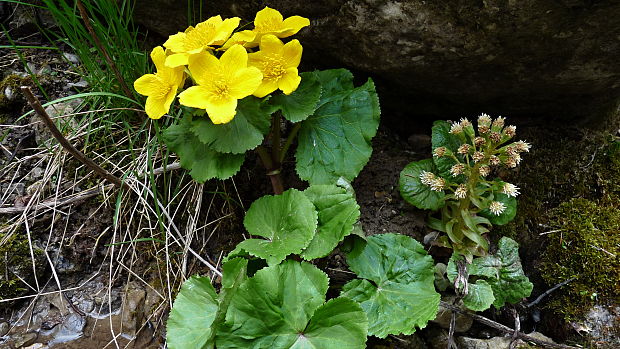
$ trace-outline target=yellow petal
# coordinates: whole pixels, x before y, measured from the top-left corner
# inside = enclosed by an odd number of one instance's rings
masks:
[[[288,95],[295,91],[300,84],[301,78],[298,74],[297,68],[288,68],[285,73],[278,81],[278,88],[283,91],[284,94]]]
[[[217,29],[217,31],[213,38],[211,42],[214,45],[221,45],[225,43],[231,35],[234,30],[238,27],[240,20],[241,19],[237,17],[233,17],[225,20],[222,23]]]
[[[261,37],[260,48],[260,50],[265,52],[266,53],[274,53],[279,54],[282,50],[284,45],[280,39],[274,35],[270,34]]]
[[[184,33],[179,32],[179,33],[169,36],[168,40],[165,41],[163,45],[165,48],[169,49],[174,52],[184,52],[185,50],[185,44],[186,34]]]
[[[233,79],[231,79],[229,92],[231,97],[238,99],[241,99],[254,93],[261,83],[262,81],[262,74],[258,68],[253,67],[249,67],[241,70],[236,73]]]
[[[188,53],[182,52],[184,53],[179,53],[173,54],[167,57],[166,56],[165,64],[167,67],[171,67],[171,68],[183,66],[188,64],[188,59],[190,55]]]
[[[239,45],[234,45],[226,51],[220,58],[221,67],[226,76],[233,77],[237,71],[243,69],[247,68],[248,55],[246,49]]]
[[[195,108],[202,109],[206,109],[207,103],[208,105],[208,100],[211,94],[208,88],[199,85],[190,87],[181,93],[179,95],[179,101],[182,105]]]
[[[158,71],[164,68],[164,63],[166,59],[166,55],[164,49],[160,46],[154,47],[150,55],[151,59],[156,67]]]
[[[216,27],[222,24],[223,21],[220,15],[215,15],[217,16],[213,16],[206,20],[200,23],[195,27],[197,27],[201,25],[210,25],[214,27]]]
[[[256,36],[256,35],[257,34],[250,30],[246,30],[238,32],[237,32],[232,35],[230,39],[226,42],[220,50],[226,50],[233,45],[237,44],[244,45],[249,42],[252,42]]]
[[[234,117],[236,113],[237,99],[231,98],[227,99],[213,98],[207,102],[206,108],[205,108],[209,117],[214,124],[222,124],[230,122]]]
[[[263,79],[261,83],[254,93],[252,94],[255,96],[259,98],[263,98],[264,97],[270,93],[278,89],[278,84],[275,80],[271,79]]]
[[[173,102],[176,96],[177,88],[173,87],[174,88],[171,88],[169,92],[165,97],[164,103],[164,107],[166,111],[166,113],[168,113]]]
[[[162,81],[154,74],[146,74],[139,78],[134,82],[134,88],[139,94],[147,96],[152,95],[157,95],[162,89]]]
[[[299,16],[293,16],[286,18],[283,22],[283,27],[288,29],[292,29],[292,31],[288,36],[295,34],[301,29],[305,27],[310,25],[310,23],[309,19]]]
[[[214,81],[214,76],[221,74],[220,61],[216,57],[211,54],[207,52],[203,52],[198,54],[190,56],[189,61],[189,69],[193,78],[198,84],[205,85],[209,84],[213,79]]]
[[[274,9],[266,7],[258,12],[257,13],[254,22],[257,31],[263,31],[263,29],[270,29],[266,31],[269,31],[273,27],[274,31],[280,28],[283,21],[283,17],[280,12]],[[277,24],[277,28],[275,27]]]
[[[159,97],[148,97],[146,101],[145,110],[148,116],[153,119],[158,119],[162,117],[169,110],[165,106],[165,98]]]
[[[297,67],[299,66],[302,54],[303,49],[299,41],[295,39],[285,44],[282,51],[282,55],[286,63],[286,68]]]

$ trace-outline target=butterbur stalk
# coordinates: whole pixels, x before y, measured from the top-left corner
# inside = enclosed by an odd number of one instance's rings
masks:
[[[407,201],[422,209],[439,210],[439,218],[431,216],[429,220],[429,227],[447,234],[438,239],[437,243],[442,246],[453,248],[455,252],[464,255],[469,262],[476,256],[485,256],[488,252],[488,242],[485,236],[493,224],[504,224],[513,219],[516,212],[516,197],[519,193],[519,186],[496,179],[491,179],[495,170],[501,167],[513,169],[521,162],[521,154],[529,151],[531,145],[524,141],[510,142],[516,135],[516,126],[511,125],[505,126],[505,117],[492,118],[486,114],[482,114],[478,118],[476,127],[466,118],[450,123],[443,121],[436,122],[433,128],[433,161],[425,160],[409,164],[402,172],[400,181],[401,193]]]

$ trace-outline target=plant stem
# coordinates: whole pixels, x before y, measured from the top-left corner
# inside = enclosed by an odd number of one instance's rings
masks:
[[[283,147],[282,148],[280,156],[280,163],[282,163],[293,141],[297,135],[301,127],[301,122],[294,124],[293,128],[287,138]]]
[[[262,146],[257,146],[256,151],[260,158],[263,164],[267,171],[267,175],[270,179],[272,186],[274,194],[279,195],[284,191],[279,166],[275,169],[273,160],[271,156],[266,148]]]

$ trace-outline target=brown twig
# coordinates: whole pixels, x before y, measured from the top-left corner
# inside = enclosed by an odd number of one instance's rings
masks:
[[[125,81],[122,75],[113,61],[105,48],[102,44],[92,26],[91,26],[89,17],[81,1],[77,0],[76,3],[85,26],[90,34],[95,44],[99,50],[103,55],[108,65],[112,69],[114,74],[119,82],[126,96],[131,99],[134,97],[131,91]]]
[[[441,301],[441,306],[449,310],[472,317],[475,320],[479,322],[488,326],[509,334],[516,334],[517,337],[523,340],[534,343],[537,345],[549,348],[566,349],[580,349],[576,347],[560,344],[553,343],[545,341],[532,337],[521,332],[516,331],[513,329],[482,316],[465,311],[461,310],[458,306],[453,305],[447,302]]]
[[[41,118],[51,132],[53,136],[57,139],[64,149],[84,164],[103,177],[115,185],[120,187],[122,186],[127,189],[130,188],[117,177],[113,175],[88,158],[81,152],[71,145],[68,141],[57,128],[37,98],[27,86],[22,86],[21,89],[29,104]]]

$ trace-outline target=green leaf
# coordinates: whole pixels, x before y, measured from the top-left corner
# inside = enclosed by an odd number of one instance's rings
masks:
[[[451,126],[447,121],[439,120],[434,122],[432,129],[432,148],[433,150],[439,147],[444,147],[456,154],[457,150],[462,143],[458,136],[449,133]],[[439,175],[445,178],[451,178],[450,169],[456,162],[453,158],[446,156],[439,158],[434,156],[433,160],[436,166]],[[461,175],[456,178],[453,178],[452,181],[459,182],[458,180],[465,177]]]
[[[317,107],[320,99],[322,89],[315,73],[307,72],[299,74],[302,79],[300,85],[294,92],[289,95],[281,94],[276,94],[270,98],[269,103],[273,108],[274,111],[278,109],[282,111],[282,115],[289,121],[296,123],[304,120],[313,114]]]
[[[423,184],[420,179],[420,175],[423,171],[432,172],[437,171],[431,158],[419,161],[413,162],[407,165],[400,173],[399,185],[401,196],[409,203],[421,209],[437,210],[445,205],[445,193],[442,191],[432,191],[430,186]]]
[[[495,299],[492,288],[486,281],[482,280],[477,280],[475,284],[468,284],[468,294],[463,298],[463,302],[464,306],[471,310],[476,311],[484,311],[490,308],[493,303]]]
[[[495,225],[503,225],[513,220],[516,215],[517,209],[517,202],[515,197],[512,197],[502,193],[494,193],[494,201],[500,202],[504,204],[506,208],[499,216],[492,213],[488,208],[480,212],[480,215],[489,219],[490,222]]]
[[[253,255],[265,259],[270,266],[276,264],[284,260],[288,254],[298,254],[306,247],[314,237],[317,226],[317,212],[312,202],[301,192],[291,188],[278,196],[264,196],[253,202],[244,219],[244,225],[250,234],[267,238],[265,239],[248,239],[240,243],[235,250],[242,249]]]
[[[341,296],[350,298],[360,303],[369,318],[369,335],[373,335],[383,338],[390,334],[410,334],[414,332],[416,327],[422,328],[437,315],[440,298],[434,287],[434,264],[432,258],[428,256],[422,245],[408,236],[393,234],[381,234],[368,237],[366,246],[361,250],[354,250],[347,255],[347,261],[350,267],[361,279],[354,280],[345,285]]]
[[[217,296],[209,278],[203,277],[193,276],[183,284],[181,290],[175,299],[174,304],[167,322],[167,339],[168,347],[172,349],[199,348],[213,348],[213,342],[209,340],[212,336],[213,332],[212,325],[218,309],[218,305]]]
[[[312,240],[301,255],[304,259],[309,260],[323,257],[331,253],[338,244],[342,240],[353,231],[354,225],[359,218],[360,214],[359,208],[352,194],[345,189],[334,185],[314,185],[305,190],[304,193],[314,205],[318,213],[318,226],[317,231]]]
[[[359,306],[353,302],[338,299],[325,303],[325,297],[328,286],[328,279],[326,274],[310,264],[288,260],[280,264],[262,269],[241,285],[232,301],[225,323],[217,333],[216,344],[219,349],[228,348],[331,348],[337,343],[338,347],[354,349],[364,348],[366,336],[367,320]]]
[[[501,266],[498,271],[499,278],[488,280],[493,290],[495,298],[493,305],[497,308],[501,307],[507,302],[512,304],[520,302],[522,298],[530,296],[533,286],[523,271],[518,251],[519,247],[517,242],[507,237],[502,237],[498,244],[497,256],[501,262]]]
[[[223,153],[241,154],[256,147],[262,143],[265,134],[269,133],[271,122],[271,114],[266,109],[262,107],[260,99],[250,96],[238,101],[236,116],[229,123],[223,124],[213,124],[208,117],[195,118],[192,123],[191,130],[198,138],[202,142],[214,150]]]
[[[163,137],[168,147],[180,157],[180,164],[182,168],[190,171],[190,174],[195,181],[202,183],[209,179],[215,178],[226,179],[238,172],[244,160],[244,154],[227,154],[219,153],[203,143],[199,141],[198,137],[191,131],[192,119],[191,115],[187,115],[178,122],[178,124],[168,127],[163,133]]]
[[[318,79],[322,83],[323,91],[317,110],[310,117],[303,121],[299,134],[296,156],[296,170],[301,178],[313,184],[333,184],[341,177],[351,181],[356,177],[368,161],[372,152],[371,140],[375,135],[378,127],[380,111],[378,99],[373,82],[370,80],[362,86],[357,88],[351,88],[349,77],[344,71],[338,69],[339,75],[332,71],[322,72],[316,72]]]

